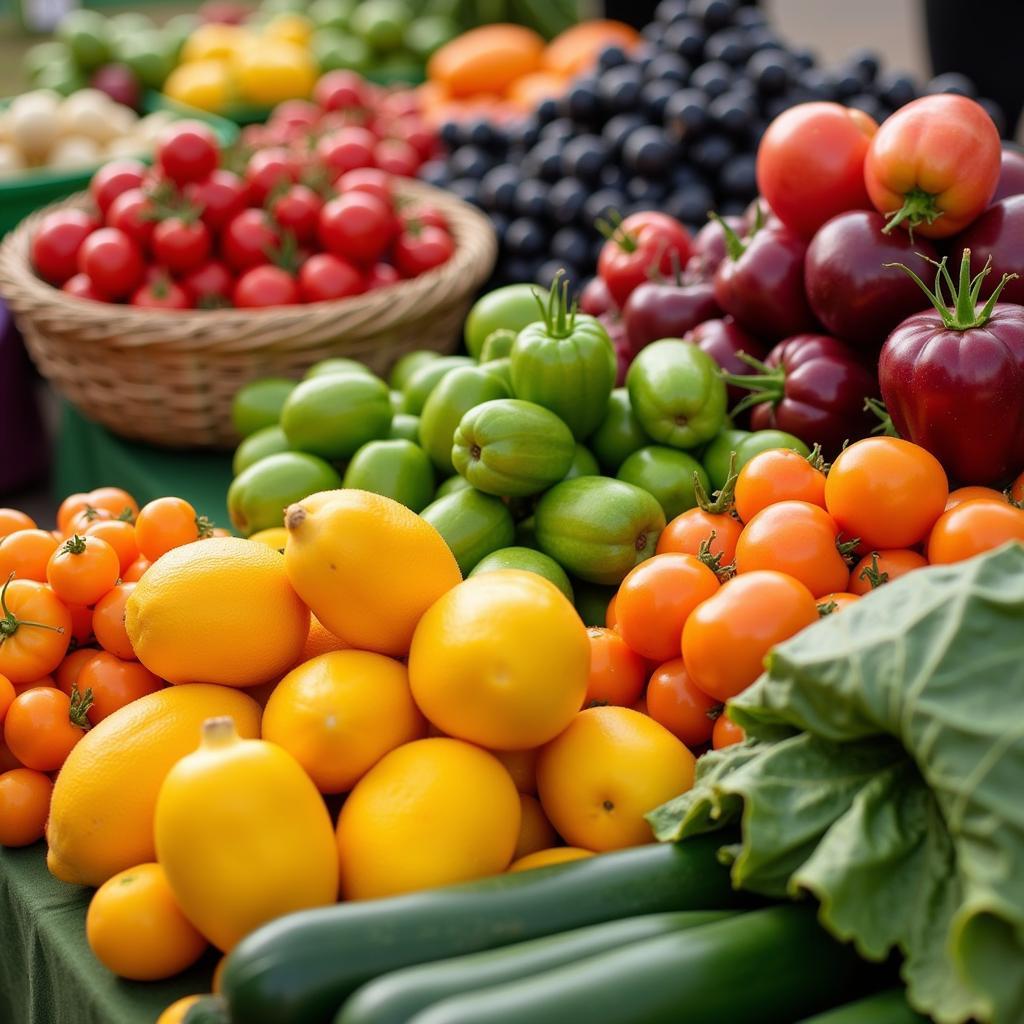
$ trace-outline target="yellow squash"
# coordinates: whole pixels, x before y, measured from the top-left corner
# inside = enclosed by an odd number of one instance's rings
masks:
[[[240,739],[231,719],[213,718],[204,724],[200,748],[182,759],[169,773],[160,792],[155,815],[156,853],[185,916],[216,946],[226,952],[259,925],[287,913],[334,902],[338,891],[338,859],[330,816],[316,788],[294,758],[272,742]]]

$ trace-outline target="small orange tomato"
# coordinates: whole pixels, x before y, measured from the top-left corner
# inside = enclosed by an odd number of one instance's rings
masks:
[[[716,750],[743,742],[745,738],[745,731],[723,713],[715,722],[712,735],[712,747]]]
[[[849,575],[848,567],[838,547],[838,527],[822,507],[807,502],[787,500],[767,506],[753,516],[740,535],[736,550],[736,571],[740,575],[759,570],[776,570],[800,580],[815,597],[845,588]]]
[[[165,683],[137,661],[122,660],[107,651],[96,653],[83,667],[78,676],[78,690],[84,694],[91,693],[92,701],[88,711],[88,719],[94,725],[129,703],[163,688]]]
[[[740,469],[735,487],[736,511],[742,521],[747,523],[761,510],[777,502],[795,500],[809,503],[824,508],[825,474],[800,453],[787,449],[770,449],[757,454]]]
[[[686,670],[682,657],[667,662],[656,669],[649,681],[646,693],[647,714],[671,732],[689,748],[702,746],[710,741],[716,717],[721,709],[720,703],[708,696],[695,685]]]
[[[72,519],[88,506],[88,493],[78,492],[67,496],[60,505],[57,514],[57,529],[62,535],[66,535],[69,531]]]
[[[949,495],[946,474],[937,459],[924,449],[906,440],[890,437],[871,437],[856,442],[842,451],[831,466],[825,488],[826,508],[845,537],[861,539],[865,551],[911,547],[924,539],[944,508]]]
[[[683,512],[669,523],[659,536],[657,554],[674,552],[698,556],[702,544],[707,543],[710,555],[720,555],[720,564],[724,566],[732,563],[735,557],[736,544],[743,527],[740,520],[728,513],[715,513],[696,508]]]
[[[14,579],[3,584],[0,595],[0,672],[16,685],[37,680],[55,670],[66,654],[71,638],[71,614],[48,585],[35,581]]]
[[[115,585],[120,575],[120,563],[116,552],[106,541],[94,536],[74,534],[52,554],[47,567],[47,579],[56,594],[67,603],[79,605],[93,605]]]
[[[591,658],[585,705],[610,705],[631,706],[639,697],[643,690],[646,677],[646,664],[644,659],[630,648],[619,633],[607,628],[592,627],[587,630],[590,642]]]
[[[977,499],[988,499],[1002,502],[1006,502],[1006,497],[1003,493],[992,488],[980,486],[964,486],[950,492],[945,507],[946,511],[966,501]]]
[[[9,707],[17,695],[14,684],[5,676],[0,675],[0,723],[2,723]]]
[[[141,509],[136,519],[136,539],[140,554],[151,562],[173,548],[198,540],[200,532],[195,509],[184,499],[173,497],[163,497],[151,501]]]
[[[0,539],[17,531],[37,528],[35,521],[25,513],[19,510],[11,508],[0,508]]]
[[[1012,500],[1017,503],[1024,503],[1024,471],[1013,482],[1009,490],[1009,495]]]
[[[959,505],[943,513],[932,529],[927,545],[928,561],[933,564],[946,564],[961,561],[998,547],[1012,540],[1024,541],[1024,511],[1006,502],[998,502],[987,499],[975,499]]]
[[[10,751],[3,739],[2,730],[0,730],[0,773],[2,773],[17,768],[24,767]]]
[[[122,573],[122,580],[125,582],[136,582],[141,579],[152,563],[147,559],[140,556]]]
[[[820,617],[828,615],[847,607],[860,599],[860,595],[848,592],[834,592],[819,597],[817,605]]]
[[[78,645],[85,645],[91,643],[94,639],[92,631],[92,609],[85,605],[67,605],[68,609],[71,614],[72,625],[71,629],[73,641]]]
[[[46,567],[49,559],[58,546],[58,541],[47,531],[36,529],[27,529],[7,535],[0,542],[0,582],[7,580],[13,572],[16,578],[34,580],[41,582],[46,582]]]
[[[715,572],[691,554],[668,553],[655,556],[637,565],[622,581],[616,599],[616,630],[631,649],[646,658],[660,663],[678,656],[681,635],[686,620],[697,606],[717,592],[720,584]]]
[[[127,492],[120,488],[107,486],[95,489],[87,494],[87,505],[92,508],[108,512],[111,517],[132,523],[138,515],[139,507],[134,497]]]
[[[28,690],[43,687],[56,687],[55,678],[48,674],[30,682],[14,684],[15,694],[18,695]]]
[[[118,556],[120,568],[122,575],[138,557],[138,549],[135,537],[135,529],[133,524],[118,518],[108,520],[98,520],[89,525],[84,531],[87,536],[96,536],[105,541],[113,547]]]
[[[606,628],[615,630],[617,621],[616,604],[616,599],[617,595],[613,595],[610,599],[606,608],[605,621]]]
[[[9,847],[27,846],[43,838],[46,821],[48,816],[53,784],[48,775],[26,768],[16,768],[0,774],[0,846]]]
[[[88,506],[77,514],[71,519],[66,537],[84,533],[89,527],[99,522],[109,521],[114,518],[107,510],[95,508]]]
[[[891,549],[879,551],[874,551],[862,558],[850,572],[848,589],[851,594],[862,595],[885,583],[890,582],[911,571],[928,566],[927,560],[918,552],[908,549]]]
[[[134,583],[129,582],[115,586],[102,597],[96,604],[92,614],[92,629],[96,639],[104,650],[123,660],[135,660],[135,653],[126,631],[125,622],[125,605],[135,587]]]
[[[41,772],[56,771],[62,766],[69,753],[84,735],[89,723],[86,717],[88,704],[80,698],[70,698],[57,688],[46,687],[29,690],[16,697],[7,714],[4,724],[4,740],[14,756],[25,766]]]
[[[70,696],[73,689],[77,684],[80,673],[85,664],[99,652],[95,648],[83,647],[68,653],[55,672],[54,677],[57,687]]]
[[[715,595],[696,608],[687,621],[682,635],[682,651],[686,669],[694,683],[710,697],[724,703],[746,689],[763,672],[764,658],[773,647],[819,619],[816,600],[804,584],[788,575],[773,570],[760,570],[739,575],[723,584]]]

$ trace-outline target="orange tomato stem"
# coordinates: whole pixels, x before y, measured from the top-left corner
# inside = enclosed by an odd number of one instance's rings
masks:
[[[711,547],[717,536],[717,531],[713,529],[707,538],[701,541],[698,547],[697,559],[713,571],[722,583],[736,575],[736,565],[735,561],[722,566],[723,552],[712,553]]]
[[[714,501],[709,497],[696,471],[693,475],[694,492],[698,507],[703,511],[710,514],[728,514],[732,512],[735,504],[735,487],[738,477],[735,467],[736,457],[736,451],[731,452],[726,481],[723,487],[715,493]]]
[[[871,553],[871,560],[870,564],[865,566],[858,575],[858,578],[867,582],[873,590],[889,581],[889,574],[879,568],[879,554],[876,550]]]
[[[71,555],[80,555],[84,553],[86,549],[86,542],[84,537],[78,534],[75,534],[66,541],[61,550]]]
[[[931,224],[944,213],[936,205],[936,196],[921,189],[915,188],[905,193],[903,205],[897,210],[887,212],[888,220],[883,230],[883,234],[889,234],[899,225],[905,223],[912,238],[914,228],[923,223]]]
[[[879,420],[878,425],[872,429],[872,434],[878,434],[893,437],[899,437],[891,417],[882,401],[869,397],[864,402],[864,411],[873,413]]]
[[[845,541],[841,540],[837,537],[836,542],[836,548],[840,555],[848,564],[852,564],[856,557],[855,553],[857,548],[861,543],[860,538],[853,538]]]
[[[198,539],[205,539],[211,537],[215,528],[215,524],[206,515],[196,515],[195,522],[198,533]]]
[[[86,731],[92,728],[87,716],[94,700],[92,688],[87,689],[84,694],[79,691],[77,684],[73,684],[70,701],[69,719],[71,723]]]
[[[724,235],[727,254],[730,260],[734,262],[740,259],[745,251],[747,246],[732,227],[728,224],[714,211],[709,211],[708,217],[720,225]],[[758,224],[755,220],[755,232]],[[758,205],[758,214],[761,209]]]
[[[7,590],[16,573],[12,572],[0,590],[0,642],[0,646],[23,626],[48,630],[63,634],[65,628],[27,620],[19,620],[8,607],[6,601]]]
[[[817,605],[819,617],[824,617],[830,615],[839,607],[837,602],[834,599]]]

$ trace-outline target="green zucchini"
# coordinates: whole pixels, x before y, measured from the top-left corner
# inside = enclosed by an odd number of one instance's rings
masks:
[[[356,902],[295,913],[269,923],[247,937],[231,952],[224,970],[223,989],[234,1020],[251,1024],[326,1024],[355,989],[375,977],[406,966],[507,945],[592,924],[654,912],[731,908],[748,899],[731,888],[728,870],[716,860],[722,837],[715,834],[679,844],[654,844],[533,871],[500,875],[475,882],[372,901]]]
[[[927,1024],[927,1019],[913,1011],[908,1005],[902,989],[892,989],[848,1004],[804,1020],[801,1024]]]
[[[230,1024],[226,1006],[224,1002],[219,995],[204,995],[185,1012],[182,1024]]]
[[[732,911],[684,911],[674,913],[652,914],[596,925],[505,947],[406,968],[377,978],[357,990],[345,1004],[333,1024],[404,1024],[418,1012],[448,997],[527,977],[632,943],[709,923],[732,915]]]
[[[411,1018],[409,1024],[560,1024],[570,1021],[610,1024],[787,1024],[836,1001],[857,969],[856,953],[830,939],[816,923],[814,910],[810,906],[789,905],[754,911],[721,921],[639,942],[537,975],[443,1000]]]

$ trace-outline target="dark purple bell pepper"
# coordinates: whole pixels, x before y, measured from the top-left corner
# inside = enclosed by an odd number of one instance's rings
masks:
[[[740,352],[761,361],[767,354],[769,347],[739,326],[732,317],[726,316],[720,319],[706,320],[684,336],[684,340],[692,342],[713,358],[721,369],[729,373],[740,375],[750,375],[757,371],[750,364],[739,357]],[[749,392],[734,385],[728,385],[728,398],[731,405],[738,402]]]
[[[680,338],[703,321],[719,316],[721,311],[716,301],[714,286],[708,281],[683,282],[679,278],[675,281],[649,282],[640,285],[630,295],[623,310],[623,319],[631,346],[638,351],[651,342],[665,338]]]
[[[1024,153],[1013,145],[1004,142],[1001,157],[1001,169],[1000,176],[992,202],[998,201],[1012,195],[1024,194]]]
[[[1024,304],[1024,195],[1015,195],[994,203],[964,231],[950,241],[950,254],[954,263],[959,263],[963,249],[971,250],[971,274],[980,273],[990,258],[991,280],[999,280],[1006,274],[1018,275],[1006,283],[999,301]]]

